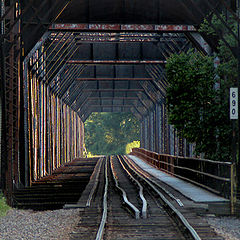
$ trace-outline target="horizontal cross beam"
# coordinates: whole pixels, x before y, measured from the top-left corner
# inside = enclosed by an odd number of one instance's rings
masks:
[[[98,96],[100,97],[88,97],[88,99],[93,100],[100,100],[98,99],[105,100],[137,100],[140,98],[136,97],[115,97],[117,96],[111,97],[104,97]]]
[[[142,89],[84,89],[81,91],[86,92],[143,92],[146,90]]]
[[[122,31],[126,32],[127,31],[148,32],[196,32],[196,28],[192,25],[180,25],[162,24],[158,25],[152,24],[62,24],[58,23],[60,24],[52,24],[49,28],[49,30],[71,31],[98,31],[96,32],[105,31]]]
[[[111,104],[108,105],[104,104],[105,105],[99,104],[89,104],[88,107],[125,107],[129,108],[134,107],[134,105],[130,105],[120,104],[115,104],[117,105]]]
[[[76,81],[150,81],[154,79],[151,78],[77,78]]]
[[[109,65],[116,64],[164,64],[167,62],[164,60],[70,60],[65,63],[70,64],[103,64],[111,64]]]

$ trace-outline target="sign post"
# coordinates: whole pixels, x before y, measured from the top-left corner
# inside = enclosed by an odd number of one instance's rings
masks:
[[[237,147],[237,143],[236,128],[237,122],[234,120],[238,120],[238,88],[230,88],[230,119],[232,120],[233,138],[233,144],[232,148],[233,148],[232,154],[232,158],[231,177],[231,213],[234,214],[235,214],[235,205],[237,200],[236,197],[237,186],[236,171],[236,161]]]
[[[230,119],[235,120],[239,119],[238,118],[238,88],[230,88]]]

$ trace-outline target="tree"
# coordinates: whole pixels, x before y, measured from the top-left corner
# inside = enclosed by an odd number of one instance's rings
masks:
[[[218,52],[212,57],[200,55],[192,50],[188,54],[183,53],[179,55],[173,55],[168,59],[166,67],[167,76],[170,86],[167,91],[167,99],[169,118],[170,123],[177,128],[179,133],[189,141],[196,143],[196,153],[205,153],[205,157],[218,160],[227,161],[231,160],[231,123],[229,119],[229,87],[236,85],[237,73],[237,62],[230,49],[223,40],[218,40]],[[212,14],[211,25],[205,20],[199,30],[212,37],[217,37],[216,29],[224,38],[231,47],[236,47],[237,42],[216,16]],[[236,23],[232,18],[228,18],[228,23],[232,30],[236,33]],[[214,68],[213,58],[219,56],[221,62],[217,69]],[[218,88],[215,87],[217,84]]]
[[[97,155],[101,154],[102,155],[125,154],[126,149],[126,145],[131,142],[139,140],[140,130],[140,126],[138,120],[134,118],[132,114],[124,113],[92,113],[85,123],[85,138],[86,146],[87,150],[93,154]]]
[[[213,58],[208,56],[203,56],[193,51],[191,51],[186,54],[186,53],[172,55],[167,61],[166,70],[169,86],[167,90],[167,99],[169,122],[178,130],[179,134],[190,142],[196,143],[196,154],[205,153],[205,157],[208,158],[222,160],[229,160],[231,138],[230,137],[231,129],[226,102],[224,96],[222,89],[217,89],[214,87],[217,82],[222,81],[216,77],[216,70],[213,64]]]

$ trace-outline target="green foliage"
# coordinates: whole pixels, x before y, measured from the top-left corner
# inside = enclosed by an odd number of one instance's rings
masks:
[[[11,209],[6,203],[4,196],[1,194],[0,195],[0,217],[2,217],[6,215],[7,211]]]
[[[167,77],[170,85],[167,91],[167,101],[169,118],[169,122],[175,126],[181,136],[185,138],[190,142],[196,142],[196,153],[205,153],[205,157],[208,158],[220,160],[229,160],[231,140],[230,136],[231,128],[228,113],[228,100],[225,94],[224,81],[223,81],[216,77],[216,71],[213,64],[213,58],[207,56],[203,56],[190,50],[188,54],[183,53],[179,55],[175,54],[170,57],[167,62],[166,69]],[[214,87],[216,82],[220,83],[222,89],[216,90]]]
[[[214,55],[220,58],[221,63],[218,67],[217,72],[220,77],[225,80],[225,88],[230,87],[237,83],[237,73],[238,75],[237,66],[238,66],[237,61],[229,47],[227,46],[226,45],[222,39],[221,39],[217,41],[218,47],[217,46],[218,52]],[[215,15],[213,15],[211,19],[211,26],[206,19],[200,26],[199,32],[203,32],[207,34],[209,36],[214,38],[214,37],[218,36],[216,32],[220,33],[230,47],[233,49],[237,47],[238,43],[236,39]],[[231,29],[233,33],[237,36],[237,23],[234,18],[233,19],[230,15],[227,19],[222,13],[221,17],[226,21],[226,25]]]
[[[126,146],[129,143],[136,140],[139,140],[139,134],[140,136],[139,130],[140,128],[139,123],[131,114],[125,113],[92,113],[85,123],[85,140],[87,151],[94,155],[104,155],[121,154],[125,154]]]
[[[168,60],[167,67],[167,75],[170,86],[167,92],[167,101],[168,105],[170,122],[178,129],[179,133],[189,141],[196,143],[196,153],[205,153],[205,157],[218,160],[229,161],[231,158],[231,123],[229,119],[229,88],[235,86],[237,82],[237,60],[234,56],[229,46],[233,49],[237,46],[237,41],[232,32],[237,35],[237,24],[234,18],[230,16],[226,17],[222,14],[221,16],[226,22],[231,31],[225,26],[215,14],[209,17],[211,24],[206,19],[201,25],[199,31],[203,32],[217,41],[217,52],[213,57],[219,57],[220,61],[220,65],[214,70],[213,58],[202,56],[192,51],[187,54],[174,55]],[[220,34],[225,40],[225,42],[221,39],[216,40]],[[216,83],[221,87],[215,91]]]
[[[132,142],[127,144],[126,147],[126,154],[130,154],[128,153],[132,152],[132,148],[139,148],[140,146],[140,141],[134,141]]]

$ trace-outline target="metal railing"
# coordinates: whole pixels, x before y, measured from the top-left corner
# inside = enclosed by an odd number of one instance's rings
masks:
[[[214,193],[222,196],[229,199],[233,197],[234,186],[234,173],[235,165],[230,162],[223,162],[204,159],[185,157],[176,156],[165,154],[160,154],[153,152],[147,150],[142,148],[135,148],[132,150],[132,154],[143,159],[156,167],[169,174],[187,181],[206,189]]]

